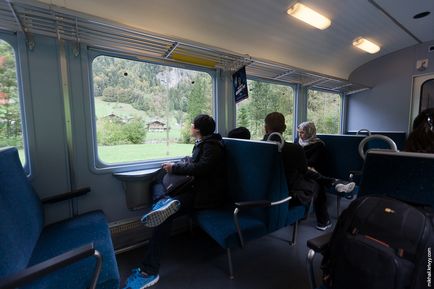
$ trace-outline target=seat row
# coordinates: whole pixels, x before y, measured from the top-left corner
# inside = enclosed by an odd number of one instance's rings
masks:
[[[59,195],[53,198],[40,200],[33,190],[20,162],[16,148],[0,149],[0,234],[5,237],[0,238],[0,254],[2,258],[0,265],[0,288],[13,288],[17,287],[32,288],[95,288],[104,289],[119,288],[119,274],[109,229],[104,213],[100,211],[90,212],[44,227],[43,205],[47,203],[61,202],[87,193],[90,189],[84,189]],[[295,243],[298,223],[305,215],[305,206],[289,206],[290,199],[280,153],[277,144],[273,143],[225,139],[227,175],[227,193],[228,204],[223,208],[199,211],[195,216],[200,227],[223,248],[227,250],[230,278],[234,277],[231,255],[231,250],[237,247],[244,247],[248,241],[261,237],[288,225],[294,225],[292,243]]]

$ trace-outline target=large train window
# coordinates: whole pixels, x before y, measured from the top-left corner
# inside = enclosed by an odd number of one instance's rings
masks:
[[[252,139],[262,139],[264,133],[264,120],[267,114],[276,111],[281,112],[285,117],[287,128],[285,133],[287,139],[293,139],[294,107],[294,90],[291,86],[283,85],[267,82],[252,80],[248,80],[249,96],[250,97],[236,104],[236,126],[243,126],[248,128],[251,132]]]
[[[420,110],[418,111],[422,111],[428,108],[430,108],[434,107],[434,79],[431,79],[424,82],[421,87],[420,104]]]
[[[20,101],[19,92],[17,82],[17,69],[15,53],[13,47],[8,43],[0,39],[0,147],[12,146],[17,147],[22,164],[25,164],[25,155],[23,134],[22,125]]]
[[[329,134],[337,134],[340,132],[341,114],[341,95],[337,93],[325,92],[326,91],[313,90],[309,89],[307,96],[307,121],[313,121],[316,125],[318,133]]]
[[[105,163],[117,163],[152,160],[177,157],[190,155],[193,147],[193,141],[190,137],[190,128],[194,117],[201,113],[212,114],[213,79],[209,73],[205,72],[143,62],[108,56],[97,56],[92,63],[97,146],[99,159]]]

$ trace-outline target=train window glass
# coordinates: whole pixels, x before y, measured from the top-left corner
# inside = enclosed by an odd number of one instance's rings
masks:
[[[309,89],[307,96],[307,120],[315,123],[318,133],[329,134],[337,134],[340,132],[341,112],[341,103],[342,99],[340,94],[336,93],[314,90]]]
[[[193,147],[193,141],[190,137],[191,124],[195,116],[202,113],[212,114],[213,79],[210,74],[203,72],[107,56],[97,56],[92,63],[97,146],[99,159],[106,163],[117,163],[152,160],[177,157],[190,155]]]
[[[21,115],[20,100],[17,82],[17,70],[15,53],[13,47],[8,43],[0,39],[0,147],[12,146],[17,147],[22,164],[24,165],[25,161],[24,143],[22,125]]]
[[[430,108],[434,107],[434,79],[432,79],[425,81],[422,85],[421,89],[420,104],[420,111],[422,111],[428,108]]]
[[[250,130],[252,139],[262,139],[265,132],[264,129],[264,120],[267,114],[276,111],[282,113],[285,117],[287,128],[285,134],[287,139],[293,139],[294,107],[294,90],[291,86],[283,85],[260,81],[252,80],[248,80],[249,96],[250,97],[236,104],[236,126],[242,126],[246,127]]]

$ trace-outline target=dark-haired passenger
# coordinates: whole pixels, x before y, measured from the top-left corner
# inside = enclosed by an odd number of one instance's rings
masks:
[[[188,157],[178,162],[172,163],[165,163],[161,166],[168,173],[194,176],[194,183],[190,190],[174,197],[164,196],[157,201],[153,206],[150,212],[144,215],[141,220],[145,226],[153,228],[153,234],[148,246],[145,258],[139,268],[134,269],[127,281],[124,289],[136,289],[149,287],[157,283],[159,279],[160,257],[163,247],[169,238],[171,226],[173,219],[179,215],[186,214],[197,209],[204,209],[217,207],[222,205],[224,201],[222,192],[224,192],[224,152],[223,142],[220,134],[214,132],[216,127],[214,119],[207,115],[202,114],[195,117],[191,129],[191,135],[196,139],[192,154],[192,157]],[[155,184],[151,189],[153,192],[154,196],[161,197],[161,184]]]
[[[249,130],[245,127],[241,127],[243,126],[232,129],[231,132],[230,130],[227,137],[230,138],[245,139],[249,140],[251,138],[251,134]]]
[[[410,152],[429,153],[434,153],[434,108],[428,108],[420,113],[415,119],[413,123],[412,131],[407,139],[406,146],[405,150]]]
[[[331,222],[327,208],[327,202],[324,185],[329,182],[334,185],[338,185],[339,180],[323,176],[319,173],[313,170],[309,169],[305,153],[302,146],[284,141],[280,136],[286,130],[285,119],[282,113],[274,112],[267,115],[265,119],[265,128],[266,134],[263,139],[280,142],[284,143],[282,150],[284,167],[289,191],[295,193],[293,203],[300,203],[308,206],[313,197],[317,224],[316,228],[323,231],[331,227]],[[348,191],[354,189],[354,182],[347,184],[340,184],[340,191]],[[279,135],[271,135],[277,132]]]

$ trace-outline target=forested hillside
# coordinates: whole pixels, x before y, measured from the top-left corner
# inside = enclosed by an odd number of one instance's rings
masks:
[[[105,145],[132,144],[163,142],[169,141],[179,143],[190,143],[189,130],[194,116],[201,113],[211,114],[212,77],[206,73],[153,64],[105,56],[99,56],[93,62],[93,80],[97,119],[98,144]],[[155,121],[163,122],[167,133],[149,134],[148,124]],[[112,111],[104,110],[105,103],[114,103]],[[129,112],[122,108],[122,104],[130,105]]]

